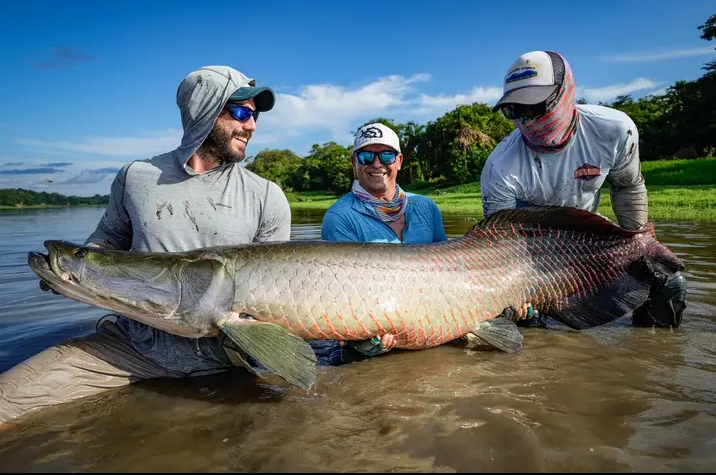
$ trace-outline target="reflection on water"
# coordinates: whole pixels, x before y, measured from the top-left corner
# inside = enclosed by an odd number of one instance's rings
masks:
[[[525,348],[514,356],[494,351],[470,351],[450,345],[419,352],[396,352],[366,362],[335,368],[320,368],[317,385],[308,392],[288,386],[277,378],[258,382],[240,370],[216,376],[179,381],[163,380],[149,381],[33,415],[21,430],[0,435],[0,471],[399,471],[478,472],[495,471],[710,471],[716,464],[716,365],[714,355],[716,328],[716,226],[662,223],[657,226],[658,237],[686,260],[690,302],[681,328],[674,331],[629,328],[622,322],[587,331],[524,329]],[[0,350],[0,371],[55,342],[90,331],[103,311],[36,290],[37,281],[25,264],[26,251],[41,248],[46,237],[82,241],[102,213],[101,208],[0,213]],[[295,213],[292,239],[317,239],[320,231],[320,213]],[[474,222],[468,216],[445,216],[448,236],[462,235]]]

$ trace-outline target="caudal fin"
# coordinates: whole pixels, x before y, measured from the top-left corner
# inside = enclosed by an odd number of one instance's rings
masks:
[[[682,261],[665,246],[655,241],[651,246],[658,246],[659,252],[651,257],[642,256],[631,264],[624,275],[595,292],[575,297],[570,297],[564,305],[564,309],[560,309],[554,312],[553,317],[574,329],[585,329],[607,323],[626,316],[636,309],[649,298],[650,286],[656,272],[672,275],[684,268]]]

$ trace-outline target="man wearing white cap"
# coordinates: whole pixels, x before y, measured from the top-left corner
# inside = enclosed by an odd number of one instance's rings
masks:
[[[644,225],[648,218],[647,192],[640,167],[638,130],[630,117],[623,112],[605,106],[575,104],[576,86],[569,64],[560,54],[550,51],[533,51],[522,55],[509,67],[504,78],[504,93],[493,109],[513,121],[517,129],[500,142],[488,158],[481,175],[481,185],[484,216],[488,216],[499,210],[534,205],[568,206],[596,212],[599,206],[600,190],[605,181],[609,183],[612,207],[618,222],[623,228],[636,229]],[[635,325],[679,326],[686,296],[685,279],[680,272],[668,277],[657,272],[660,287],[634,314]]]
[[[257,126],[258,114],[272,110],[276,99],[269,87],[257,87],[255,80],[228,66],[206,66],[190,72],[177,88],[176,100],[184,130],[183,138],[176,149],[146,160],[137,160],[123,166],[112,183],[108,206],[96,229],[85,242],[89,245],[135,251],[160,252],[184,251],[202,247],[270,241],[286,241],[290,239],[291,213],[286,197],[279,186],[239,166]],[[228,352],[237,350],[224,336],[194,339],[177,336],[117,315],[114,321],[102,319],[94,332],[84,337],[68,340],[41,352],[0,375],[0,429],[28,413],[149,378],[168,377],[181,378],[225,371],[234,367]],[[42,290],[50,290],[46,283],[41,282]]]
[[[351,191],[335,202],[324,215],[321,232],[322,239],[333,241],[385,242],[396,243],[421,243],[447,241],[442,220],[442,216],[436,204],[429,197],[405,192],[397,183],[397,173],[401,168],[403,159],[398,136],[392,129],[379,122],[362,126],[355,135],[352,157],[352,163],[355,176]]]
[[[351,191],[336,201],[326,212],[322,223],[321,236],[322,240],[337,241],[403,243],[425,243],[447,241],[440,211],[436,204],[426,196],[405,192],[397,183],[397,175],[403,163],[399,138],[393,130],[381,123],[373,123],[362,126],[355,135],[351,159],[355,176]],[[350,348],[369,356],[386,352],[395,346],[396,341],[389,333],[379,339],[348,343]],[[356,354],[335,343],[335,350],[331,356],[331,365],[361,359]]]

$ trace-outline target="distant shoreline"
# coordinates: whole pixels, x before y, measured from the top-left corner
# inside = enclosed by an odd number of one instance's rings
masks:
[[[14,206],[0,205],[0,210],[22,210],[45,209],[73,208],[86,207],[106,207],[106,204],[78,204],[76,205],[30,205]]]
[[[716,157],[695,159],[644,161],[641,165],[648,193],[649,205],[649,219],[653,221],[666,220],[677,220],[697,223],[716,222]],[[451,186],[430,184],[411,185],[403,187],[407,191],[427,196],[434,200],[443,214],[466,214],[476,220],[482,219],[482,206],[479,182]],[[341,196],[319,191],[303,192],[287,191],[286,195],[292,210],[308,210],[324,212]],[[103,203],[80,203],[72,204],[22,205],[18,206],[0,205],[0,210],[18,210],[51,209],[78,207],[105,207]],[[614,220],[608,188],[605,184],[601,191],[599,212]],[[53,199],[66,203],[72,200],[107,200],[107,197],[66,197],[59,195]],[[22,190],[30,195],[39,193],[26,190]]]

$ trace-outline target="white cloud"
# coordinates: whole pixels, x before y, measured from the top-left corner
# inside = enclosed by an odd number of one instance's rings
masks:
[[[146,137],[88,137],[76,142],[65,141],[57,142],[49,142],[31,139],[18,139],[16,143],[37,148],[41,151],[58,151],[93,154],[108,156],[116,156],[142,158],[149,157],[172,150],[180,144],[182,135],[181,131],[169,130]]]
[[[620,95],[626,95],[638,91],[656,88],[659,84],[647,78],[637,78],[627,83],[623,83],[601,87],[577,87],[577,98],[584,97],[590,102],[607,101],[615,98]]]
[[[495,102],[502,96],[503,90],[501,87],[492,87],[476,86],[468,93],[460,93],[453,95],[448,95],[442,94],[434,96],[423,94],[420,95],[419,104],[418,108],[413,112],[417,115],[429,115],[437,117],[453,109],[459,105],[471,104],[477,102],[481,102],[491,104]]]
[[[708,55],[716,52],[713,47],[709,46],[685,49],[676,49],[636,53],[621,55],[614,55],[603,58],[605,61],[616,62],[651,62],[690,57]]]
[[[0,188],[23,188],[38,191],[56,192],[67,195],[79,195],[108,194],[111,183],[120,167],[127,161],[105,161],[101,160],[89,162],[53,162],[49,160],[32,159],[12,158],[2,157],[0,161]]]
[[[326,84],[303,86],[297,94],[278,93],[275,109],[261,117],[263,130],[270,135],[295,136],[309,132],[328,132],[334,139],[343,138],[355,122],[373,116],[388,114],[392,116],[402,112],[418,101],[414,93],[416,83],[428,81],[431,77],[426,74],[417,74],[410,77],[395,75],[380,78],[370,83],[352,88]]]
[[[349,133],[364,121],[377,116],[389,117],[399,121],[414,120],[422,122],[436,118],[460,104],[483,102],[491,105],[502,95],[501,85],[482,85],[463,91],[428,94],[423,85],[431,79],[428,74],[417,74],[412,76],[393,75],[379,78],[371,82],[346,86],[327,84],[306,85],[292,93],[278,93],[276,108],[260,117],[260,129],[250,144],[266,144],[272,147],[291,148],[299,154],[305,153],[312,143],[334,140],[347,144],[353,140]],[[181,142],[181,130],[167,130],[142,137],[121,136],[117,137],[97,136],[57,142],[23,139],[17,141],[48,161],[58,161],[57,157],[50,158],[49,154],[60,154],[63,161],[80,162],[81,167],[66,170],[61,176],[69,177],[72,170],[78,182],[88,183],[96,177],[90,169],[112,167],[100,157],[119,159],[142,159],[174,149]],[[629,82],[600,87],[579,86],[577,97],[585,97],[589,102],[607,101],[619,95],[654,90],[664,86],[641,76]],[[85,154],[91,154],[93,166],[82,164]],[[251,149],[254,154],[259,149]]]
[[[667,87],[663,87],[649,92],[648,94],[654,96],[660,96],[666,94],[668,88]]]

